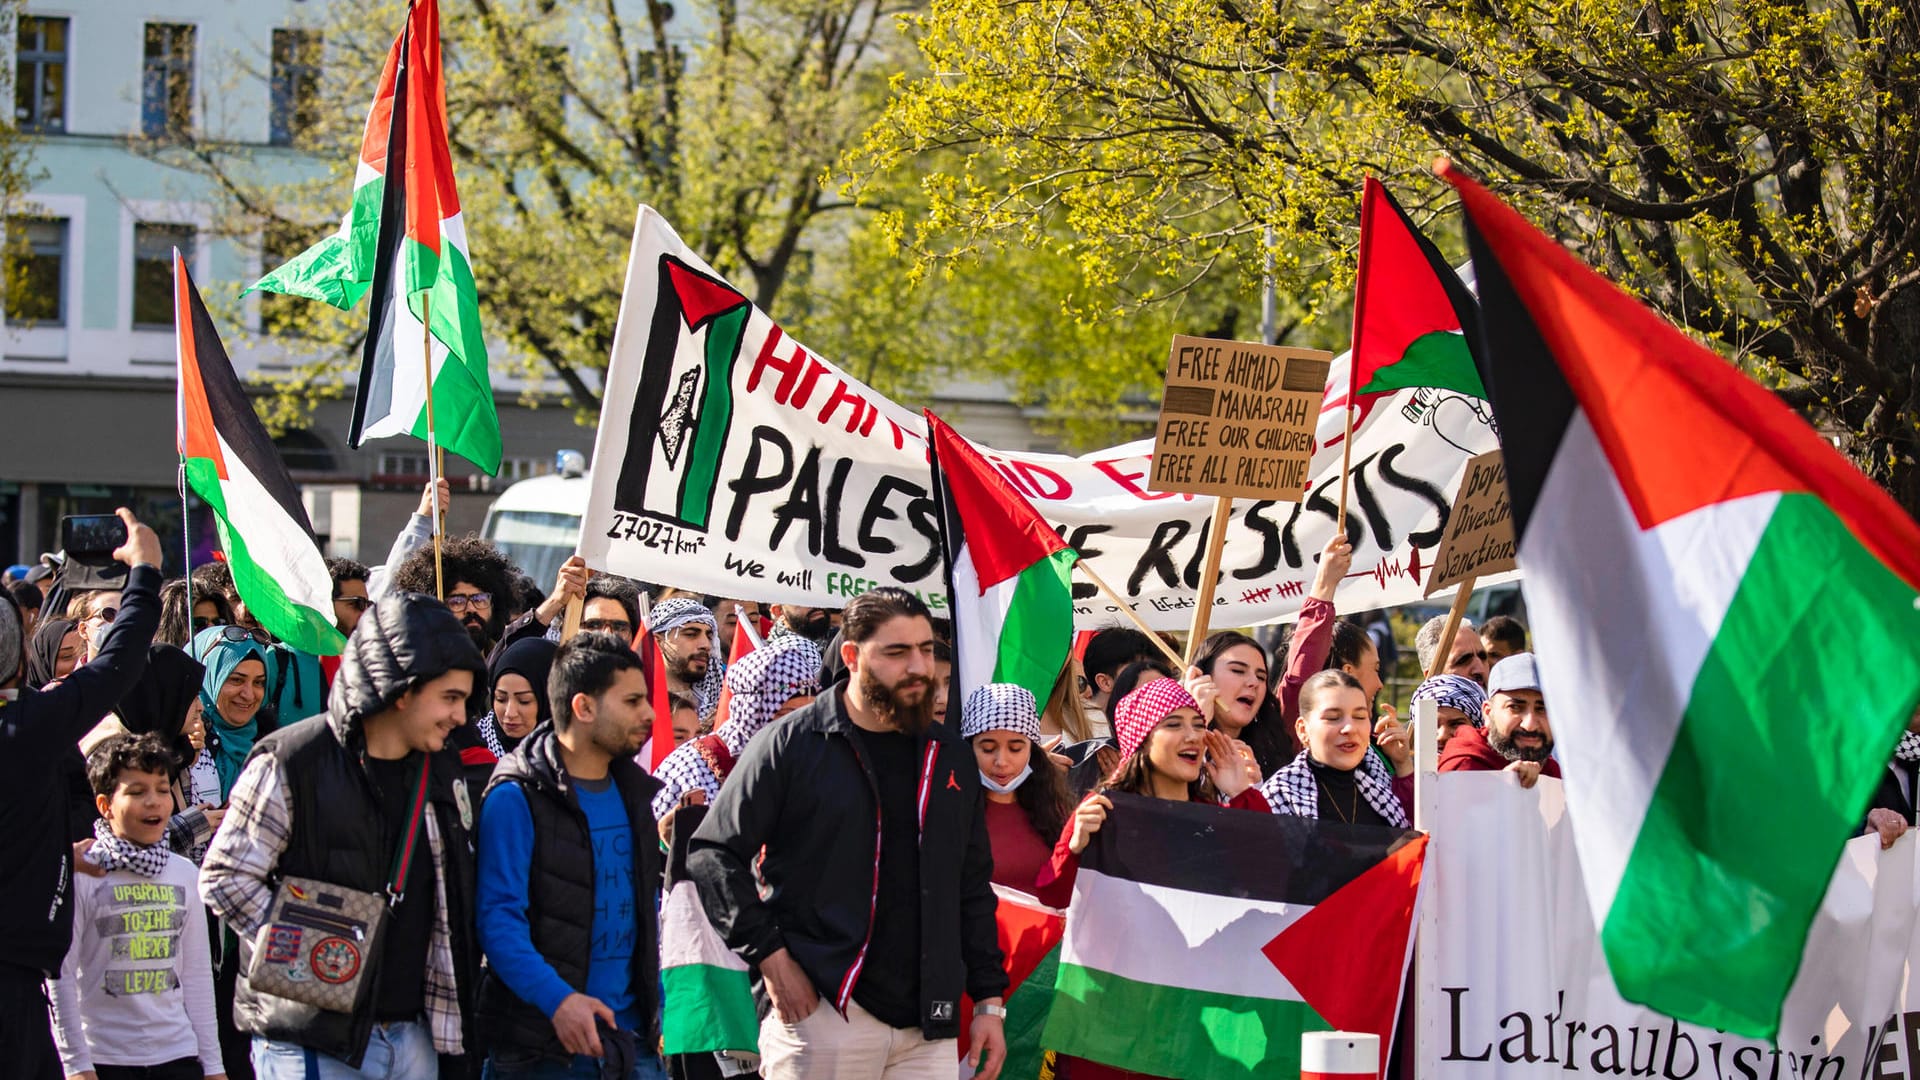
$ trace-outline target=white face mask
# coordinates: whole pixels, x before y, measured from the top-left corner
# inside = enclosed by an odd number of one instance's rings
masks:
[[[1012,794],[1032,775],[1033,769],[1030,761],[1017,776],[1004,785],[996,781],[985,773],[981,773],[982,784],[990,791],[1000,794]]]

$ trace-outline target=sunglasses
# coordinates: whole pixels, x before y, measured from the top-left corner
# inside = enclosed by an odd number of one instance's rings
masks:
[[[333,602],[337,604],[345,604],[356,611],[363,612],[369,608],[371,604],[370,599],[365,597],[350,597],[342,596],[333,598]]]
[[[468,594],[453,594],[446,597],[445,602],[449,609],[455,613],[464,612],[470,605],[476,608],[490,608],[494,597],[489,593],[480,592]]]
[[[197,633],[213,626],[220,625],[225,625],[216,617],[209,617],[195,616],[192,620],[193,630]]]
[[[1484,663],[1490,659],[1490,654],[1484,650],[1474,652],[1470,652],[1459,654],[1450,663],[1449,667],[1458,667],[1476,658]]]
[[[87,617],[91,619],[110,623],[116,619],[118,614],[118,609],[114,607],[104,607]]]
[[[601,631],[612,632],[622,635],[631,636],[633,629],[632,624],[624,620],[604,619],[582,620],[579,628],[583,631]]]
[[[273,638],[263,629],[246,627],[233,624],[226,624],[221,626],[221,640],[232,642],[246,641],[250,639],[262,645],[269,645],[273,643]]]

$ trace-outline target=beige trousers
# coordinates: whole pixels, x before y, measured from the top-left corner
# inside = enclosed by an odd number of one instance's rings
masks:
[[[761,1023],[759,1045],[762,1057],[761,1076],[771,1080],[953,1080],[958,1076],[959,1053],[956,1039],[928,1041],[918,1029],[896,1029],[884,1023],[851,1001],[845,1019],[823,999],[813,1013],[796,1025],[785,1024],[773,1012]]]

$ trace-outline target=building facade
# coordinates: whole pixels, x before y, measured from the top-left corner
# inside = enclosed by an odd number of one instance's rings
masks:
[[[24,239],[0,330],[0,565],[26,561],[58,546],[60,517],[129,505],[161,532],[174,573],[190,540],[199,559],[213,535],[203,507],[183,511],[176,473],[171,254],[178,247],[204,294],[234,294],[263,270],[258,246],[213,235],[216,202],[204,179],[152,152],[182,132],[247,147],[258,170],[292,180],[313,176],[323,165],[293,147],[313,111],[325,50],[319,30],[326,0],[29,0],[20,6],[7,65],[15,75],[16,126],[34,139],[33,185],[21,213],[7,222],[9,234]],[[419,498],[427,473],[425,446],[404,438],[346,447],[350,401],[317,404],[309,425],[277,440],[294,477],[302,484],[317,536],[328,552],[377,562]],[[557,395],[495,376],[505,453],[501,477],[479,477],[451,462],[457,493],[448,528],[456,532],[478,529],[493,491],[516,480],[545,473],[560,449],[590,450],[594,434]],[[991,388],[957,388],[935,402],[978,438],[1009,449],[1039,448],[1026,413]],[[262,339],[258,295],[241,305],[244,335],[222,326],[235,365],[245,378],[285,368],[287,342]]]

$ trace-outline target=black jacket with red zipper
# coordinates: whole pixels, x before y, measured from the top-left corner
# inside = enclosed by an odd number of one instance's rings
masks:
[[[730,947],[751,965],[785,946],[825,1000],[844,1013],[866,955],[878,885],[879,800],[877,783],[856,739],[840,685],[757,735],[748,745],[691,842],[687,865],[709,918]],[[919,741],[921,937],[920,1029],[929,1040],[957,1037],[962,991],[976,1000],[1003,995],[1007,985],[996,927],[991,858],[975,755],[954,729],[936,723]],[[750,866],[764,844],[767,897],[762,901]]]

